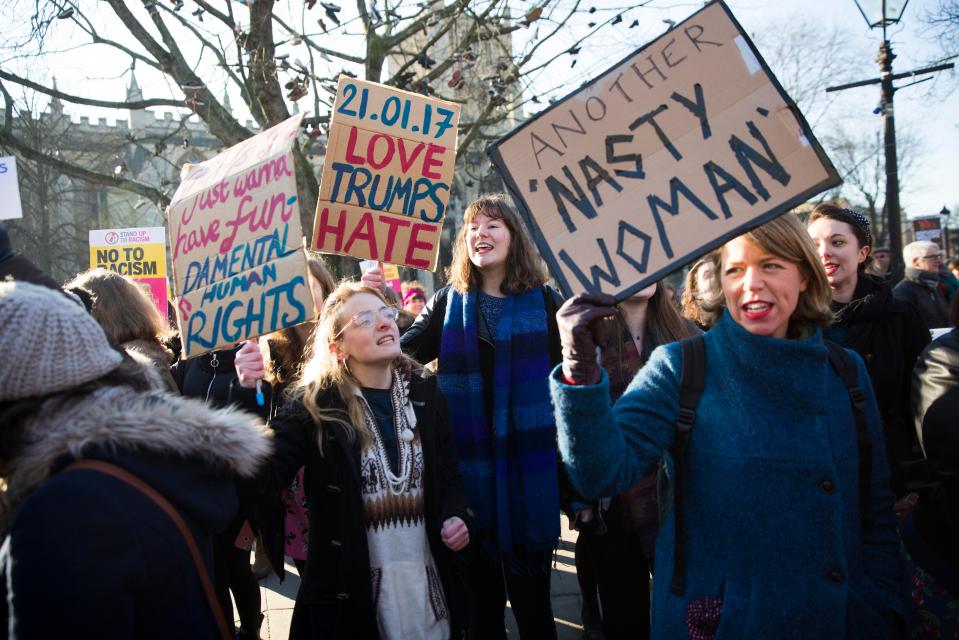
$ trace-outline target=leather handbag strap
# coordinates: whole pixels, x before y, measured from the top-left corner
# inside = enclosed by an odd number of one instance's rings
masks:
[[[77,461],[67,466],[64,471],[79,470],[91,470],[111,476],[138,490],[156,504],[171,520],[184,539],[198,574],[204,592],[222,640],[232,640],[234,636],[229,630],[195,539],[181,515],[172,504],[151,486],[137,476],[115,465],[104,461],[86,459]]]

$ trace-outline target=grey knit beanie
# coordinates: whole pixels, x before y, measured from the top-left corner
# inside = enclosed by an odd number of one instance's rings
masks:
[[[46,395],[74,387],[97,379],[116,368],[122,362],[122,356],[110,346],[102,328],[81,306],[72,303],[61,294],[50,289],[23,282],[0,282],[0,402]]]

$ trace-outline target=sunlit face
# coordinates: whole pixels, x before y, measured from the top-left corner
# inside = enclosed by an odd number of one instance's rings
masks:
[[[785,338],[788,330],[789,320],[797,306],[800,294],[807,289],[807,281],[796,264],[781,257],[770,254],[743,237],[739,237],[724,245],[722,252],[722,268],[721,279],[726,305],[733,319],[751,333],[758,335]]]
[[[426,303],[424,298],[418,297],[414,297],[406,304],[404,308],[409,312],[415,316],[418,316],[425,306]]]
[[[471,262],[480,270],[505,266],[509,251],[511,235],[506,223],[502,219],[492,218],[483,213],[479,213],[468,223],[466,237],[468,255]]]
[[[867,259],[870,247],[861,247],[851,225],[842,221],[824,217],[814,221],[807,229],[816,246],[827,275],[830,286],[834,289],[841,289],[847,286],[855,286],[858,276],[859,265]]]
[[[917,269],[933,273],[938,273],[942,258],[941,251],[937,248],[933,248],[925,251],[923,255],[912,259],[912,266]]]
[[[391,363],[401,353],[398,328],[394,319],[388,317],[388,310],[392,309],[376,296],[368,293],[357,293],[350,297],[342,306],[339,313],[341,332],[338,341],[331,343],[331,349],[340,359],[344,359],[349,363],[356,363],[366,366],[372,366]],[[369,326],[361,326],[364,312],[371,314],[373,322]]]
[[[715,276],[713,266],[711,262],[705,262],[700,266],[696,275],[696,295],[701,299],[707,296],[711,289]]]

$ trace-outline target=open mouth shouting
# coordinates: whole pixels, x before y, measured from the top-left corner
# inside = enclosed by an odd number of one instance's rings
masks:
[[[744,316],[750,320],[755,320],[763,318],[769,314],[773,309],[774,303],[758,300],[745,303],[741,307]]]
[[[827,276],[832,276],[838,269],[840,265],[832,262],[824,262],[824,266]]]
[[[484,241],[474,244],[474,253],[477,255],[485,255],[493,250],[493,245]]]
[[[376,346],[381,346],[387,344],[391,344],[396,342],[396,338],[392,334],[388,335],[381,336],[376,342]]]

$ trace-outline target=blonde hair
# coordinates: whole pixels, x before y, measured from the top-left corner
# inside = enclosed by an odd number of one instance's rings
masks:
[[[447,272],[448,281],[459,292],[481,289],[483,275],[470,259],[467,244],[469,225],[478,215],[483,214],[493,219],[502,220],[510,231],[510,244],[506,260],[505,276],[501,286],[501,293],[514,295],[530,291],[543,285],[547,280],[546,270],[507,194],[485,194],[470,203],[464,211],[462,225],[453,244],[452,262]]]
[[[824,268],[811,238],[799,220],[793,214],[785,214],[739,236],[768,253],[796,264],[807,283],[805,291],[800,292],[796,308],[789,320],[787,336],[791,338],[808,337],[816,328],[828,325],[833,319],[831,308],[832,294]],[[724,246],[706,255],[705,260],[713,265],[715,276],[707,293],[700,301],[704,317],[712,326],[717,322],[726,303],[722,287],[723,272],[722,263]]]
[[[690,269],[685,278],[684,287],[681,303],[682,316],[690,320],[703,327],[710,326],[707,322],[706,318],[701,306],[701,297],[698,291],[700,272],[704,266],[708,265],[708,255],[696,261]],[[715,279],[719,276],[714,272],[713,278]]]
[[[144,290],[143,286],[128,278],[110,270],[98,267],[78,274],[70,281],[64,285],[65,289],[81,289],[89,294],[92,304],[90,312],[104,330],[110,340],[118,345],[135,340],[162,341],[170,336],[171,330],[166,320],[159,312],[151,296]]]
[[[336,337],[350,319],[343,317],[342,307],[353,296],[363,293],[373,295],[386,305],[387,301],[379,290],[358,282],[346,282],[341,284],[327,297],[309,348],[310,354],[301,374],[294,386],[292,397],[301,403],[313,419],[318,431],[318,441],[321,453],[327,425],[331,423],[339,423],[345,430],[350,443],[358,438],[364,448],[372,439],[366,423],[363,404],[358,395],[361,386],[351,373],[347,363],[338,359],[328,346],[341,339]],[[413,373],[422,374],[422,367],[407,355],[401,354],[392,363],[393,368],[407,377]],[[347,409],[332,408],[321,403],[321,397],[329,390],[337,391]]]

